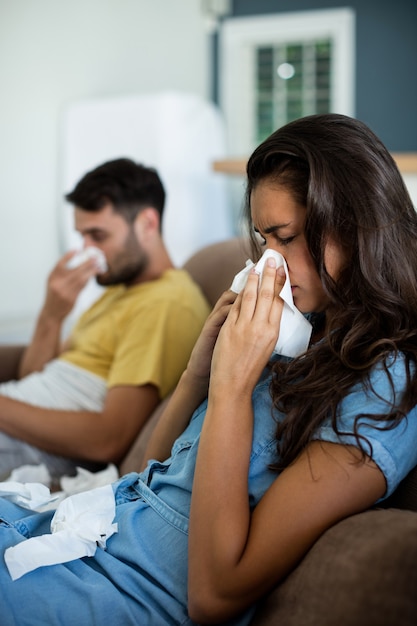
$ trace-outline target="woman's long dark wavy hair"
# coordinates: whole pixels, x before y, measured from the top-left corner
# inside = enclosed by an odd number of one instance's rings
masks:
[[[279,469],[288,466],[307,445],[318,426],[330,417],[334,428],[338,432],[337,407],[355,383],[361,382],[370,388],[370,371],[379,362],[388,373],[388,363],[393,356],[402,351],[406,359],[407,385],[400,401],[388,414],[372,416],[376,420],[384,420],[387,428],[393,427],[417,402],[417,381],[414,372],[417,359],[417,215],[396,164],[383,144],[366,125],[359,121],[339,114],[325,114],[306,117],[290,123],[276,131],[253,152],[247,164],[246,215],[250,224],[250,201],[252,191],[260,181],[268,180],[286,188],[306,209],[305,235],[308,247],[330,303],[326,313],[326,328],[324,340],[315,344],[303,355],[288,363],[274,363],[271,390],[274,406],[286,415],[277,430]],[[324,261],[325,246],[329,239],[342,247],[348,261],[335,281],[327,273]],[[355,433],[358,443],[365,453],[364,442],[356,429],[360,414],[355,421]],[[251,227],[253,246],[260,252],[256,237]]]

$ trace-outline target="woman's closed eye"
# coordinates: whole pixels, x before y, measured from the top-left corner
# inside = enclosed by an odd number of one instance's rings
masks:
[[[278,229],[272,228],[265,233],[265,235],[260,232],[257,228],[254,228],[257,238],[261,247],[268,247],[268,241],[278,246],[283,247],[287,246],[295,239],[296,235],[292,235],[284,237],[278,235]]]
[[[262,245],[268,246],[269,242],[272,245],[269,247],[285,247],[292,243],[296,236],[292,235],[287,237],[281,237],[276,233],[274,233],[263,237],[265,243]]]
[[[284,246],[284,247],[290,244],[295,238],[295,236],[291,236],[289,237],[283,238],[276,236],[276,241],[280,246]]]

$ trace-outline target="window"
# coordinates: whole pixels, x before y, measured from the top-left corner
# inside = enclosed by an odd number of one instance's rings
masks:
[[[354,12],[350,9],[335,9],[227,19],[223,23],[220,35],[221,70],[220,83],[220,98],[228,135],[229,152],[231,156],[246,156],[275,129],[296,118],[319,112],[339,112],[354,116]]]
[[[261,142],[277,128],[297,118],[314,113],[331,111],[331,78],[332,40],[328,38],[321,40],[311,40],[257,48],[255,54],[256,92],[255,129],[257,143]]]

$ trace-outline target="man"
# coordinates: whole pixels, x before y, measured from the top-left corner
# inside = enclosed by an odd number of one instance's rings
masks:
[[[73,473],[76,465],[97,469],[110,462],[119,463],[157,404],[173,389],[186,365],[191,350],[210,309],[199,288],[185,271],[174,268],[161,236],[161,221],[165,199],[165,192],[157,173],[128,159],[118,159],[103,164],[85,175],[65,198],[75,206],[75,227],[83,237],[84,247],[94,246],[104,254],[108,269],[99,266],[93,257],[71,268],[74,251],[65,254],[49,275],[45,301],[38,318],[33,337],[19,363],[19,380],[0,384],[0,475],[6,475],[14,468],[26,464],[45,463],[54,479],[64,474]],[[69,339],[60,345],[63,322],[73,307],[78,294],[94,274],[99,284],[107,287],[102,296],[80,318]]]

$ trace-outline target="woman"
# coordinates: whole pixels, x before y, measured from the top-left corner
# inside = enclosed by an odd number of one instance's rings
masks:
[[[175,393],[148,446],[147,457],[152,459],[141,473],[124,476],[114,486],[118,530],[93,557],[38,569],[12,583],[6,569],[0,570],[3,624],[22,623],[28,614],[47,624],[136,624],[249,623],[256,601],[286,576],[325,530],[345,517],[364,510],[389,495],[417,461],[416,371],[417,351],[417,217],[398,170],[386,149],[364,124],[341,115],[317,115],[295,121],[272,134],[253,154],[248,162],[247,217],[255,239],[286,257],[295,306],[312,319],[314,328],[308,351],[294,359],[271,357],[278,335],[283,304],[279,294],[286,277],[271,257],[261,278],[253,271],[239,296],[229,291],[222,296],[209,317]],[[37,514],[31,516],[5,501],[0,505],[0,516],[8,520],[0,531],[1,549],[45,531],[45,521]]]

